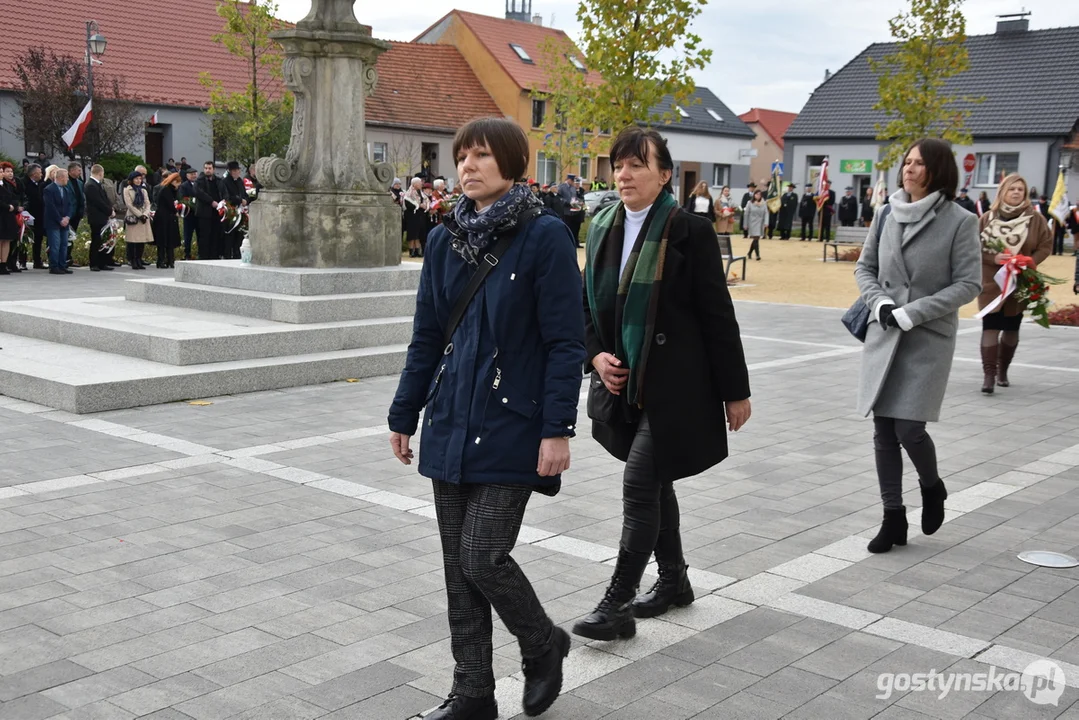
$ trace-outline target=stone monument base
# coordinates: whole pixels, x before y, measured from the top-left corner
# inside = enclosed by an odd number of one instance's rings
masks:
[[[252,239],[253,265],[286,268],[377,268],[399,265],[401,258],[401,215],[386,192],[307,191],[299,190],[263,189],[251,209],[249,234]]]
[[[352,269],[269,268],[242,264],[238,261],[194,261],[177,263],[174,278],[128,280],[125,297],[0,302],[0,389],[5,395],[75,413],[87,413],[214,396],[281,388],[399,373],[411,334],[420,264],[406,263],[386,268]]]

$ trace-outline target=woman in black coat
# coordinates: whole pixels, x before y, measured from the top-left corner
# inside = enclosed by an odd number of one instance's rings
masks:
[[[587,237],[584,299],[588,369],[592,372],[588,400],[593,437],[614,456],[626,463],[623,484],[623,527],[618,558],[611,583],[595,611],[574,625],[574,633],[591,639],[610,640],[635,634],[635,618],[662,615],[673,604],[683,606],[693,602],[679,531],[679,512],[672,481],[703,472],[727,457],[726,430],[738,431],[751,415],[748,373],[733,305],[726,286],[719,248],[712,224],[679,208],[669,190],[674,160],[659,132],[632,126],[619,133],[609,153],[622,201],[596,214]],[[654,550],[660,578],[648,593],[635,598],[638,584]],[[623,291],[619,278],[628,271],[633,279]],[[632,243],[633,253],[624,253],[625,243]]]
[[[10,274],[8,267],[8,257],[12,247],[17,243],[19,231],[16,218],[19,211],[19,199],[16,195],[13,180],[13,166],[7,162],[2,162],[0,166],[0,275],[6,275]]]
[[[705,218],[714,224],[716,220],[716,216],[714,210],[714,201],[710,194],[707,183],[702,180],[694,189],[684,206],[684,210],[692,214]]]
[[[165,177],[159,189],[155,214],[153,221],[153,236],[157,245],[157,268],[174,268],[174,251],[181,243],[181,239],[175,206],[178,196],[178,191],[181,181],[179,173],[173,173]]]

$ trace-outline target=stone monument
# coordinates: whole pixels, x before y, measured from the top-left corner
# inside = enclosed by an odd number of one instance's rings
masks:
[[[387,192],[393,176],[393,165],[370,163],[365,136],[365,102],[377,83],[376,59],[390,44],[373,38],[353,13],[353,0],[312,0],[311,11],[293,28],[272,34],[284,48],[283,76],[286,86],[296,95],[290,144],[285,158],[267,157],[256,162],[256,173],[263,186],[258,202],[251,205],[249,230],[253,265],[288,268],[367,268],[399,265],[401,256],[400,215]]]

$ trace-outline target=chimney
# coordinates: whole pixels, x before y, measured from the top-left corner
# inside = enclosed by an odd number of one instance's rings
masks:
[[[543,20],[541,15],[537,13],[533,15],[531,22],[535,25],[543,27]]]
[[[832,74],[829,69],[825,69],[824,81],[826,82],[829,80],[832,75]]]
[[[506,11],[505,15],[506,19],[526,22],[530,22],[532,14],[531,7],[531,0],[506,0]]]
[[[1019,13],[1000,15],[997,16],[996,34],[1020,33],[1029,31],[1029,19],[1031,12],[1028,11]]]

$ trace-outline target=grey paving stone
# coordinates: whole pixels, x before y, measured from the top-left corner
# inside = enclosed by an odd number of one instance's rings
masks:
[[[790,710],[784,705],[753,694],[747,691],[742,691],[722,701],[694,717],[694,720],[728,720],[735,718],[746,720],[777,720],[787,714]]]
[[[219,689],[219,685],[189,673],[172,677],[125,692],[110,698],[110,702],[137,715],[146,715],[160,710],[172,708],[190,699],[201,696]]]
[[[406,669],[389,662],[381,662],[363,669],[355,671],[293,694],[298,698],[332,711],[361,701],[405,684],[414,679],[420,677],[419,673]]]
[[[32,668],[0,678],[0,703],[6,702],[22,696],[40,692],[84,677],[92,673],[89,669],[65,659]]]
[[[796,668],[786,667],[747,688],[747,692],[771,700],[792,710],[801,706],[825,692],[837,684],[835,680]]]
[[[655,654],[647,657],[576,689],[574,693],[583,698],[616,710],[652,693],[664,686],[697,671],[698,666],[661,654]]]
[[[176,705],[177,709],[189,715],[196,720],[206,720],[232,717],[252,707],[256,707],[308,688],[308,684],[277,672],[273,672],[230,685]]]
[[[853,632],[795,661],[791,666],[839,681],[844,680],[879,660],[902,646],[899,642],[859,632]]]
[[[371,718],[408,718],[436,706],[443,699],[404,685],[346,707],[324,716],[326,720],[367,720]]]

